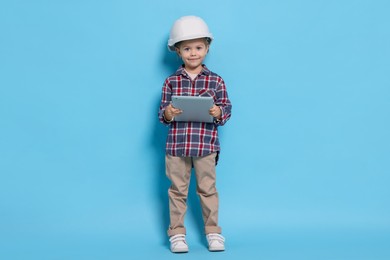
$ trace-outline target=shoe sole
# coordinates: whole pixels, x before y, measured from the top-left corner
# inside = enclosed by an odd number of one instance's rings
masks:
[[[224,248],[220,247],[212,247],[214,248],[209,248],[209,251],[214,252],[218,252],[225,251],[225,248],[223,247]]]
[[[190,251],[187,249],[174,249],[176,250],[171,250],[172,253],[187,253]]]

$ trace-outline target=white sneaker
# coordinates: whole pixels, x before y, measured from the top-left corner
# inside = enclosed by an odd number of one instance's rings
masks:
[[[171,252],[176,253],[185,253],[189,251],[188,246],[185,239],[185,235],[183,234],[178,234],[173,236],[169,238],[169,240],[171,244],[170,246]]]
[[[206,235],[206,236],[208,243],[208,247],[209,251],[223,251],[225,250],[225,246],[224,245],[225,239],[222,235],[215,233],[210,233]]]

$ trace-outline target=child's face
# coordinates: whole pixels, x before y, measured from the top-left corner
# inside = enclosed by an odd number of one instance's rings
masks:
[[[196,39],[192,40],[189,40],[181,42],[179,46],[176,50],[178,54],[182,59],[185,65],[186,70],[190,72],[198,73],[201,71],[202,67],[203,61],[206,56],[207,55],[209,46],[204,39]]]

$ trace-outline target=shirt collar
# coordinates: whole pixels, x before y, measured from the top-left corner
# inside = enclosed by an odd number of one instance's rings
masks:
[[[180,75],[187,75],[184,68],[184,64],[180,66],[176,72],[175,75],[179,76]],[[203,75],[207,75],[206,76],[211,74],[211,72],[203,63],[202,67],[203,67],[201,72],[199,74]]]

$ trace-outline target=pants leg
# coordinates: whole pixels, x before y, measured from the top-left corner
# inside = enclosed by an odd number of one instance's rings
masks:
[[[218,225],[218,214],[219,202],[218,193],[216,187],[216,171],[215,167],[216,153],[211,154],[206,156],[200,157],[192,157],[194,165],[197,183],[197,192],[199,196],[202,209],[202,213],[205,226],[205,233],[221,233],[221,229]]]
[[[187,204],[188,190],[190,181],[191,171],[192,166],[191,157],[178,157],[166,155],[166,174],[168,178],[171,182],[171,185],[168,191],[169,203],[170,221],[170,225],[168,231],[168,236],[172,236],[178,234],[186,234],[186,230],[184,224],[184,219],[187,208]]]

